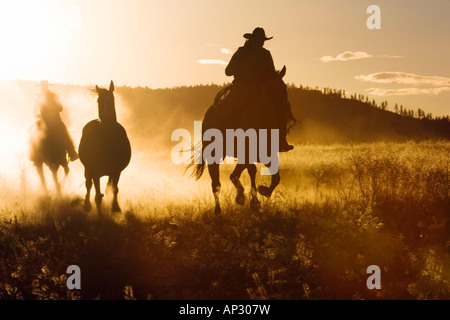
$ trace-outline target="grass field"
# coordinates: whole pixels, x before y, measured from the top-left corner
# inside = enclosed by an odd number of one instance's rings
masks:
[[[450,142],[431,142],[385,143],[323,146],[299,145],[291,152],[282,155],[280,164],[282,181],[270,199],[261,199],[261,212],[250,211],[248,204],[241,207],[234,203],[234,190],[228,176],[233,166],[223,166],[221,199],[223,212],[219,218],[213,215],[213,197],[210,191],[208,174],[195,183],[182,175],[176,184],[197,185],[192,194],[178,197],[170,185],[127,194],[127,187],[121,188],[122,213],[83,213],[83,189],[69,192],[58,200],[54,195],[44,196],[27,186],[27,172],[13,182],[2,179],[0,203],[0,299],[450,299]],[[66,267],[77,264],[81,269],[81,290],[68,290],[66,286]],[[366,268],[377,264],[381,270],[381,290],[368,290]],[[249,177],[244,173],[242,179],[248,193]],[[258,183],[267,184],[269,177],[258,176]]]

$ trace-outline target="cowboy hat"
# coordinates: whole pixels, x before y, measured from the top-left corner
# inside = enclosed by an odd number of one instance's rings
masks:
[[[258,27],[253,30],[253,33],[247,33],[243,35],[244,38],[249,39],[258,39],[266,41],[271,39],[274,37],[266,37],[264,29],[260,27]]]

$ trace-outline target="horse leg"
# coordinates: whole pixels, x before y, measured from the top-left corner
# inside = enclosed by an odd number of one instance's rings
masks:
[[[93,177],[93,181],[96,194],[95,195],[95,202],[98,214],[101,214],[101,209],[102,199],[104,195],[101,193],[100,182],[100,178],[98,177],[94,178]]]
[[[113,188],[113,185],[112,178],[110,175],[108,178],[107,186],[106,184],[105,194],[110,194],[108,193],[112,192]]]
[[[234,170],[230,175],[230,179],[237,190],[237,195],[235,199],[236,203],[240,205],[244,205],[245,201],[244,187],[242,185],[240,181],[240,177],[242,172],[247,168],[244,164],[237,164]]]
[[[52,175],[54,182],[56,190],[58,196],[61,196],[61,188],[60,184],[58,180],[58,174],[57,176],[58,168],[59,167],[52,167],[51,169]]]
[[[258,189],[259,193],[267,198],[270,197],[273,191],[279,183],[280,181],[280,175],[278,171],[276,174],[272,175],[271,180],[271,184],[269,187],[263,186],[259,186]]]
[[[118,198],[117,196],[119,191],[118,187],[118,183],[120,178],[120,173],[111,177],[110,178],[108,182],[109,187],[112,188],[113,196],[113,198],[111,210],[113,212],[119,212],[122,210],[121,209],[118,203]]]
[[[251,210],[256,210],[257,212],[260,208],[260,202],[257,197],[256,178],[257,168],[255,164],[251,164],[247,165],[247,170],[249,174],[251,181],[251,199],[250,206]]]
[[[40,178],[42,186],[46,194],[47,192],[48,194],[48,190],[46,185],[46,181],[43,169],[43,163],[38,163],[36,164],[35,165],[36,169]]]
[[[90,200],[90,195],[93,182],[92,183],[92,178],[86,174],[85,175],[86,180],[85,184],[86,188],[86,193],[84,205],[83,207],[84,211],[89,212],[92,208],[92,206]]]
[[[208,165],[208,169],[210,176],[212,180],[212,190],[214,195],[215,201],[215,214],[220,216],[221,210],[219,197],[220,195],[220,190],[221,186],[219,178],[219,164],[213,163],[215,164]]]
[[[67,180],[70,169],[69,168],[67,161],[66,161],[62,163],[61,162],[61,166],[64,170],[64,176],[61,182],[60,183],[61,186],[62,184],[63,188]]]
[[[63,164],[62,166],[64,170],[64,173],[66,179],[68,175],[70,170],[67,163]]]

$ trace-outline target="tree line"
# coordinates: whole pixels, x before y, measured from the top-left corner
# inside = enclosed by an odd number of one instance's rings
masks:
[[[322,88],[316,87],[305,86],[301,85],[297,87],[293,84],[289,84],[288,87],[291,88],[296,88],[303,90],[312,91],[310,90],[318,91],[325,95],[337,98],[354,100],[362,102],[384,111],[389,111],[402,116],[418,119],[437,120],[446,121],[450,121],[449,115],[443,116],[433,116],[432,112],[427,112],[422,108],[417,108],[417,110],[407,108],[400,104],[396,103],[391,111],[388,101],[382,101],[379,105],[374,99],[370,99],[369,96],[362,94],[352,93],[349,97],[344,89],[335,89],[327,87]]]

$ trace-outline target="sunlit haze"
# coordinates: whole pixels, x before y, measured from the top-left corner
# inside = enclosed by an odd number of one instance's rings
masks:
[[[206,84],[223,84],[233,80],[223,72],[235,50],[244,43],[243,35],[260,25],[272,39],[264,45],[272,52],[276,68],[288,67],[285,82],[305,86],[346,90],[348,96],[354,93],[367,95],[379,102],[386,100],[392,105],[397,102],[413,109],[421,108],[436,115],[448,115],[450,96],[450,44],[448,40],[450,1],[376,1],[381,9],[381,30],[369,30],[366,25],[368,1],[299,1],[295,0],[273,1],[237,1],[171,0],[167,1],[139,0],[128,1],[110,0],[28,0],[6,1],[0,1],[0,66],[1,92],[0,125],[2,150],[9,155],[3,158],[2,173],[23,169],[30,165],[27,156],[28,130],[33,122],[32,105],[39,91],[38,80],[46,79],[56,85],[51,88],[63,98],[65,110],[63,116],[75,141],[79,141],[82,126],[89,120],[97,117],[96,98],[86,89],[79,87],[69,92],[62,84],[90,86],[97,84],[105,86],[113,79],[117,86],[160,88]],[[80,191],[83,187],[82,165],[78,162],[72,166],[77,178],[73,183]],[[26,80],[34,82],[32,86],[13,86],[7,80]],[[118,115],[126,113],[126,104],[117,95]]]
[[[230,1],[226,2],[197,0],[188,1],[176,0],[165,1],[139,0],[128,1],[106,0],[91,1],[83,0],[19,0],[0,2],[0,36],[2,49],[0,53],[0,77],[4,79],[26,79],[31,80],[48,79],[53,82],[78,84],[107,83],[113,78],[118,85],[145,86],[153,88],[214,83],[221,84],[232,80],[224,75],[224,69],[232,54],[244,41],[242,35],[258,26],[264,27],[268,35],[275,37],[265,45],[272,53],[277,69],[286,64],[288,71],[285,81],[303,85],[343,89],[350,93],[366,94],[378,101],[397,102],[415,109],[420,107],[436,115],[447,115],[450,95],[450,45],[448,39],[450,3],[444,0],[422,1],[375,1],[381,10],[381,30],[370,30],[366,27],[367,7],[374,1],[334,1],[330,0],[310,1],[285,0],[281,1]],[[363,80],[367,76],[385,72],[411,74],[419,79],[414,83],[402,83],[394,76],[384,83]],[[442,77],[445,83],[422,83],[421,77]]]
[[[303,300],[450,300],[450,0],[0,0],[0,300],[147,300],[145,315],[152,319],[162,312],[168,320],[182,316],[269,315],[275,319],[308,317]],[[275,303],[286,299],[281,308]]]

